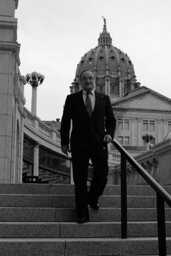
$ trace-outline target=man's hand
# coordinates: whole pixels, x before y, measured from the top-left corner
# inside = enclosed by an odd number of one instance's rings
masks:
[[[111,142],[112,141],[112,137],[108,134],[107,133],[104,137],[104,140],[103,141],[107,143]]]
[[[61,149],[64,154],[68,155],[68,145],[61,145]]]

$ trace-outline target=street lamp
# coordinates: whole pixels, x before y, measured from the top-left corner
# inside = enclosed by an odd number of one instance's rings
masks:
[[[36,115],[37,111],[37,87],[41,84],[42,84],[45,78],[45,76],[41,74],[36,72],[32,72],[31,74],[26,74],[26,82],[30,84],[32,87],[32,101],[31,110],[32,114]]]
[[[30,84],[31,84],[32,87],[38,87],[38,85],[42,84],[45,78],[44,75],[41,74],[36,72],[32,72],[31,74],[27,73],[29,74],[26,74],[26,82]]]

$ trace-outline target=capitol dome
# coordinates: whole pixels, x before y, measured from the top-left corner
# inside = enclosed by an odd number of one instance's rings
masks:
[[[109,95],[111,99],[116,99],[124,96],[139,86],[139,83],[136,82],[136,78],[133,65],[131,59],[124,52],[112,45],[112,39],[109,32],[107,31],[106,24],[106,20],[104,19],[103,31],[100,35],[98,39],[98,46],[86,52],[77,66],[76,75],[71,87],[71,91],[75,92],[80,90],[79,77],[80,73],[84,70],[91,70],[95,74],[96,80],[96,90],[102,93]]]

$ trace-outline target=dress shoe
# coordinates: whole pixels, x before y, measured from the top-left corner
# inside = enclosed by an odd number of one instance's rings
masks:
[[[89,204],[91,208],[95,211],[99,210],[100,206],[99,208],[99,204],[100,203],[96,202],[89,201]]]
[[[82,216],[84,217],[79,217],[77,218],[77,222],[78,224],[82,224],[88,222],[89,220],[89,216]]]

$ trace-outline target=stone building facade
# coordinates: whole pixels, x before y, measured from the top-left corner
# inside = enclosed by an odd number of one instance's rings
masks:
[[[23,106],[25,102],[23,88],[24,83],[24,79],[20,74],[19,68],[18,68],[20,64],[19,53],[20,46],[17,42],[17,20],[15,17],[15,9],[17,8],[18,2],[17,0],[1,0],[0,3],[0,182],[4,183],[11,182],[21,182],[22,164],[23,141],[24,127],[24,115]]]
[[[153,135],[153,141],[150,143],[155,144],[160,143],[167,135],[171,128],[171,100],[168,98],[144,86],[132,91],[126,96],[112,103],[113,107],[117,120],[117,126],[116,137],[120,143],[125,146],[140,147],[144,147],[144,142],[142,138],[143,135],[148,134]]]

